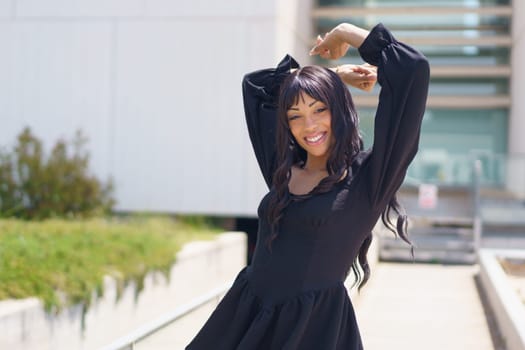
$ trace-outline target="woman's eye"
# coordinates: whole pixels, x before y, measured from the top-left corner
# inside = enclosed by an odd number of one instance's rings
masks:
[[[325,107],[320,107],[322,108],[318,108],[316,111],[317,113],[321,113],[327,110],[327,108]]]
[[[288,119],[290,121],[295,120],[299,118],[299,116],[295,115],[291,115],[293,116],[289,116]]]

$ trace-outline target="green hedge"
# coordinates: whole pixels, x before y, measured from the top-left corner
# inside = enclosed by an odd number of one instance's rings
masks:
[[[71,141],[60,140],[53,146],[48,156],[45,151],[42,143],[27,127],[19,135],[13,149],[0,151],[0,217],[14,217],[26,219],[41,219],[53,217],[89,217],[110,212],[114,204],[114,200],[112,196],[113,186],[109,179],[105,184],[89,173],[89,154],[84,148],[87,141],[79,130]]]
[[[37,296],[43,300],[48,311],[57,310],[64,306],[79,303],[89,305],[93,293],[103,294],[103,275],[110,275],[116,278],[121,289],[128,281],[136,281],[140,291],[146,273],[154,270],[167,272],[175,259],[175,254],[185,242],[196,239],[209,239],[219,230],[204,223],[191,224],[164,217],[136,217],[124,219],[90,219],[73,221],[54,219],[37,222],[9,219],[0,219],[0,299]]]

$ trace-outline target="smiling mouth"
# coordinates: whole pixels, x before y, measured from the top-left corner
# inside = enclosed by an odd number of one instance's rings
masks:
[[[323,133],[319,133],[312,136],[304,137],[305,142],[309,145],[314,146],[321,144],[325,140],[327,133],[328,132],[321,132]]]

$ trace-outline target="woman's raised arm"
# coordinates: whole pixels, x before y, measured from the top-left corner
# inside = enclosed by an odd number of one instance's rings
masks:
[[[275,135],[277,119],[277,104],[279,95],[280,85],[289,74],[291,70],[299,67],[298,63],[290,56],[286,55],[276,68],[262,69],[245,75],[242,83],[243,99],[246,120],[250,139],[261,171],[268,188],[272,187],[272,176],[276,166],[276,139]]]
[[[322,57],[339,58],[345,47],[344,42],[357,48],[363,60],[377,67],[377,78],[381,88],[374,126],[374,143],[371,151],[364,164],[359,176],[367,183],[366,189],[371,206],[382,211],[403,182],[408,167],[417,152],[422,120],[425,111],[429,80],[429,65],[427,60],[420,52],[405,44],[397,41],[394,37],[381,23],[368,32],[352,25],[339,25],[326,35],[322,42],[312,49],[313,54],[319,53]]]

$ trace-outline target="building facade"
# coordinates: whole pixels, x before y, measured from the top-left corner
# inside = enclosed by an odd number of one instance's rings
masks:
[[[317,32],[323,33],[341,21],[349,21],[368,28],[381,21],[391,29],[398,38],[416,46],[427,55],[431,64],[431,84],[427,111],[423,123],[420,150],[407,176],[406,184],[434,183],[443,186],[462,188],[472,186],[472,159],[482,160],[482,181],[525,198],[525,67],[524,23],[525,4],[517,0],[420,0],[298,0],[272,1],[242,0],[175,2],[160,0],[67,1],[63,0],[0,0],[0,90],[1,146],[10,145],[24,126],[30,126],[49,148],[58,138],[71,137],[76,129],[82,129],[89,138],[93,169],[102,178],[111,176],[116,184],[117,210],[187,213],[244,217],[254,216],[259,201],[266,189],[255,160],[244,124],[240,83],[245,72],[274,65],[288,52],[302,64],[336,65],[307,56]],[[361,125],[367,146],[372,144],[374,106],[377,100],[377,89],[371,95],[352,90],[361,116]],[[336,63],[360,62],[356,52],[352,50],[345,59]]]
[[[398,38],[419,48],[429,58],[431,66],[431,83],[426,115],[423,124],[419,154],[410,169],[408,181],[436,183],[451,186],[468,186],[471,182],[471,165],[473,157],[481,159],[483,166],[483,182],[493,184],[510,184],[507,170],[509,159],[518,161],[525,150],[522,143],[523,138],[517,130],[523,129],[523,114],[520,108],[518,79],[514,79],[522,68],[515,71],[522,47],[518,18],[521,5],[518,1],[484,0],[426,1],[378,0],[346,1],[322,0],[313,12],[320,32],[343,20],[354,21],[368,28],[380,20],[394,31]],[[362,113],[365,135],[371,141],[373,110],[363,107]],[[357,99],[359,106],[374,105],[374,98],[360,94]],[[523,184],[513,183],[517,190],[523,191]]]

